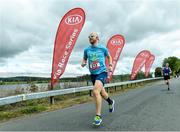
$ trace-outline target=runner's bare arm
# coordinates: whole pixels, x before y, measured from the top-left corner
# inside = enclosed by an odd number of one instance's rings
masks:
[[[81,66],[83,67],[86,66],[87,62],[87,60],[83,58]]]
[[[109,65],[109,70],[112,71],[112,58],[109,54],[107,57]]]

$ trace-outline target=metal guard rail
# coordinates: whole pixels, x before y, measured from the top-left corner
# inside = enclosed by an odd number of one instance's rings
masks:
[[[35,93],[23,94],[12,96],[1,98],[0,99],[0,106],[10,104],[24,101],[28,100],[44,98],[49,97],[60,95],[62,95],[74,93],[86,91],[94,89],[93,88],[93,86],[86,86],[82,87],[72,88],[66,89],[54,90],[50,91],[40,92]],[[121,86],[131,84],[143,82],[147,81],[156,80],[162,79],[162,77],[157,77],[159,78],[153,78],[145,79],[130,81],[114,83],[106,84],[105,87],[106,88]]]

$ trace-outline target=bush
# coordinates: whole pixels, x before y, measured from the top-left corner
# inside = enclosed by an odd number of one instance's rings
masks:
[[[30,86],[30,90],[29,88],[30,92],[38,92],[38,86],[36,86],[36,85],[32,83]]]

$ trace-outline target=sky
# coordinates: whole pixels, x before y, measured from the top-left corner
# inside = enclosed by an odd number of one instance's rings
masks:
[[[29,0],[0,0],[0,77],[19,76],[23,75],[36,76],[50,77],[52,65],[52,61],[54,42],[57,28],[61,19],[66,12],[75,7],[80,7],[84,9],[86,13],[86,19],[85,24],[71,55],[65,71],[63,77],[77,76],[86,74],[90,74],[88,68],[81,68],[80,64],[83,56],[83,50],[89,45],[88,36],[91,32],[98,32],[100,39],[100,43],[105,46],[109,38],[115,34],[120,34],[125,37],[126,43],[117,64],[114,74],[122,74],[131,73],[134,59],[137,54],[142,50],[148,50],[155,55],[156,59],[152,67],[151,72],[153,72],[156,67],[161,66],[164,58],[171,56],[175,56],[180,58],[180,1],[178,0],[105,0]]]

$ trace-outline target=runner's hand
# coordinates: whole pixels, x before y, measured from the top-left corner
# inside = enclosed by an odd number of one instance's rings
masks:
[[[86,66],[86,63],[82,63],[81,65],[82,67]]]
[[[109,66],[109,72],[112,72],[113,70],[112,66]]]
[[[110,77],[108,76],[106,80],[106,83],[110,83]]]

